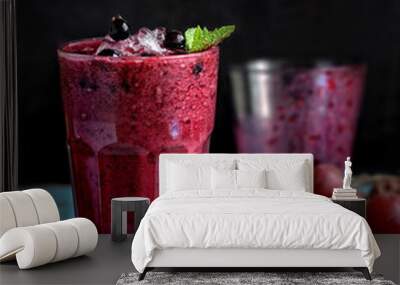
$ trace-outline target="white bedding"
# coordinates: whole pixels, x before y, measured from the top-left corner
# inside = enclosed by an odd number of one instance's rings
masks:
[[[360,216],[332,202],[327,198],[306,192],[296,191],[290,191],[247,189],[238,191],[220,191],[216,192],[196,191],[172,192],[166,193],[154,201],[140,224],[133,241],[132,248],[132,261],[136,269],[141,273],[152,258],[155,249],[176,248],[250,248],[329,249],[359,249],[367,267],[372,271],[374,260],[381,254],[367,222]]]

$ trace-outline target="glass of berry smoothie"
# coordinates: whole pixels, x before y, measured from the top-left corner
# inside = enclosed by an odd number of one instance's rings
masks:
[[[158,158],[160,153],[199,153],[208,152],[211,134],[214,126],[219,53],[219,48],[215,45],[209,45],[206,49],[196,52],[185,52],[185,36],[177,30],[168,31],[164,27],[153,30],[142,28],[135,34],[131,35],[125,20],[120,17],[114,17],[111,32],[104,38],[87,39],[65,44],[58,50],[62,92],[67,130],[67,139],[78,213],[81,216],[91,219],[102,233],[110,232],[110,208],[111,198],[126,196],[144,196],[152,200],[158,196]]]
[[[274,60],[254,60],[242,66],[236,66],[231,71],[231,78],[234,98],[236,119],[235,134],[239,152],[251,152],[314,153],[315,162],[332,163],[342,167],[342,162],[346,157],[351,155],[363,91],[366,70],[366,66],[359,63],[349,64],[336,63],[328,61],[306,62],[297,62]]]

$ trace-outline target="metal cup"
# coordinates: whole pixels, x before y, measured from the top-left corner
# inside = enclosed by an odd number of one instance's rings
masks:
[[[362,64],[336,64],[325,60],[321,60],[309,63],[305,62],[293,62],[282,60],[257,59],[232,67],[230,73],[234,103],[236,144],[239,152],[254,153],[287,153],[294,152],[298,153],[309,152],[314,153],[316,161],[336,163],[340,165],[345,157],[351,155],[352,146],[363,90],[366,66]]]

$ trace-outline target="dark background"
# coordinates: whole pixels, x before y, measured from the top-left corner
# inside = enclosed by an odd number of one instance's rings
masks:
[[[59,43],[80,38],[105,35],[111,16],[119,13],[126,17],[134,30],[142,26],[154,27],[159,26],[182,29],[199,24],[210,28],[226,24],[235,24],[237,29],[232,38],[223,44],[221,62],[216,125],[212,140],[211,152],[236,152],[232,130],[232,109],[228,70],[230,64],[256,57],[317,57],[360,58],[367,62],[369,67],[366,90],[355,144],[353,160],[356,172],[385,172],[398,173],[400,153],[400,135],[398,130],[400,118],[399,52],[400,48],[400,1],[395,0],[379,1],[318,1],[314,0],[302,1],[288,0],[266,1],[201,1],[155,0],[151,1],[115,0],[111,1],[87,0],[83,1],[63,0],[17,0],[18,41],[20,149],[20,184],[69,183],[69,171],[65,140],[65,130],[61,98],[59,92],[56,50]]]

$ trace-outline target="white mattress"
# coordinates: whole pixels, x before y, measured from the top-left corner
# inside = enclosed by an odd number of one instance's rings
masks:
[[[332,202],[327,198],[306,192],[296,191],[277,191],[269,190],[249,189],[240,191],[213,193],[208,193],[195,191],[173,192],[167,193],[156,199],[151,205],[137,231],[132,244],[132,262],[138,271],[142,272],[152,259],[156,249],[183,248],[225,248],[270,249],[335,249],[359,250],[367,267],[372,271],[374,260],[381,254],[367,222],[362,217]]]

